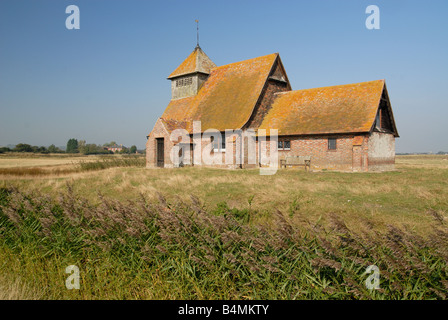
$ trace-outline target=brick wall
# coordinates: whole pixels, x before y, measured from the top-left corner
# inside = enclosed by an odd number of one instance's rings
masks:
[[[277,139],[281,141],[290,141],[290,150],[278,150],[278,159],[280,168],[280,160],[288,156],[311,156],[311,169],[315,171],[323,170],[356,171],[380,171],[393,170],[395,162],[395,139],[392,134],[374,132],[369,135],[334,135],[312,136],[282,136]],[[269,155],[270,145],[266,142],[262,144],[257,141],[255,145],[256,165],[248,162],[249,151],[241,139],[235,139],[230,137],[226,139],[226,151],[221,153],[210,153],[221,158],[221,164],[205,164],[203,157],[204,150],[211,140],[207,139],[201,139],[201,166],[221,168],[251,168],[258,167],[260,152],[259,148]],[[170,135],[159,118],[149,137],[146,146],[146,161],[148,169],[157,167],[157,138],[164,138],[164,153],[165,167],[173,167],[170,157],[170,152],[174,145],[170,140]],[[336,150],[328,150],[328,138],[336,138]],[[226,163],[226,157],[231,151],[233,163]],[[236,162],[238,150],[241,158],[240,164]]]
[[[157,138],[164,138],[164,159],[165,167],[173,167],[173,165],[170,158],[170,154],[171,150],[174,145],[170,140],[170,135],[162,122],[159,118],[156,123],[147,140],[146,147],[146,168],[157,168]]]
[[[305,137],[301,136],[279,137],[279,141],[283,141],[287,140],[291,141],[291,145],[290,150],[279,150],[279,161],[287,156],[311,156],[311,168],[314,170],[321,170],[326,169],[330,170],[353,171],[367,171],[367,140],[365,136],[361,135],[329,135],[327,136],[311,136]],[[336,138],[336,150],[328,150],[328,138]]]
[[[278,159],[280,168],[280,160],[288,156],[311,156],[311,169],[315,171],[323,170],[356,171],[380,171],[393,170],[395,162],[395,137],[391,134],[374,132],[369,135],[362,134],[356,135],[333,135],[311,136],[282,136],[277,139],[281,141],[290,141],[290,150],[278,150]],[[260,151],[270,153],[270,145],[266,142],[262,144],[257,141],[255,145],[256,161],[255,165],[248,162],[248,150],[242,140],[229,137],[226,141],[226,151],[221,153],[210,153],[221,158],[221,164],[206,164],[202,161],[201,166],[221,168],[249,168],[258,167]],[[148,168],[157,168],[157,138],[164,138],[164,152],[165,168],[173,167],[170,157],[170,153],[174,145],[170,140],[170,136],[160,118],[156,123],[147,141],[146,163]],[[328,138],[336,138],[336,150],[328,150]],[[209,144],[210,139],[201,139],[201,160],[203,161],[204,148]],[[226,163],[226,157],[231,151],[233,163]],[[236,163],[238,149],[242,158],[240,164]]]

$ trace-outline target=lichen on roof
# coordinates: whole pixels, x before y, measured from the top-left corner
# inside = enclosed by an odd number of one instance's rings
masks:
[[[215,63],[211,60],[198,45],[189,56],[168,76],[168,80],[169,79],[173,78],[192,73],[200,72],[202,73],[209,74],[212,68],[216,67]]]
[[[303,135],[366,132],[371,130],[378,108],[385,83],[384,79],[375,81],[292,91],[277,94],[271,109],[265,117],[259,129],[266,129],[269,135],[268,129],[278,129],[278,135]]]
[[[200,119],[202,131],[213,128],[222,131],[229,129],[238,129],[244,126],[250,117],[260,96],[262,90],[278,54],[271,54],[264,56],[218,67],[211,69],[209,77],[196,96],[179,99],[171,100],[162,117],[167,123],[174,124],[179,124],[182,128],[192,132],[192,122]]]

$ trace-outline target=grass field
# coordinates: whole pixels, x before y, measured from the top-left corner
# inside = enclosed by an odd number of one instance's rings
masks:
[[[332,172],[306,173],[303,169],[282,169],[272,176],[260,176],[258,170],[229,170],[198,168],[164,169],[145,169],[143,157],[68,157],[56,156],[22,158],[16,155],[1,155],[0,160],[0,253],[0,287],[4,297],[49,299],[94,299],[98,298],[157,299],[445,299],[448,292],[448,248],[448,156],[397,156],[396,171],[381,173],[348,173]],[[381,289],[372,291],[365,288],[365,267],[376,264],[381,270]],[[81,273],[81,290],[65,289],[65,267],[72,264],[79,266]]]

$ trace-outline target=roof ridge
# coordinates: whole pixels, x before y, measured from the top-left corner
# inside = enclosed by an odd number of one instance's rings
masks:
[[[381,79],[377,80],[364,81],[360,82],[352,83],[338,85],[334,85],[318,87],[309,88],[293,90],[289,91],[281,92],[277,92],[273,94],[288,94],[300,91],[309,90],[325,89],[326,88],[341,87],[355,85],[360,84],[364,84],[374,82],[385,82],[385,79]]]
[[[258,98],[256,101],[248,118],[241,127],[241,128],[245,127],[249,123],[251,119],[254,114],[257,104],[261,101],[263,92],[265,89],[267,85],[269,76],[273,71],[274,66],[276,65],[276,61],[279,60],[279,54],[277,53],[273,53],[275,54],[271,54],[260,57],[261,58],[265,58],[269,56],[274,55],[275,56],[268,71],[264,80],[264,83],[259,93]]]
[[[278,135],[308,135],[337,133],[370,132],[372,124],[375,118],[384,86],[385,80],[374,80],[363,82],[289,91],[277,95],[263,121],[257,129],[278,128]]]
[[[226,67],[240,63],[247,62],[253,60],[264,58],[271,55],[278,55],[278,53],[272,53],[270,54],[269,54],[252,58],[247,59],[223,65],[212,68],[213,69],[219,69],[225,67]]]

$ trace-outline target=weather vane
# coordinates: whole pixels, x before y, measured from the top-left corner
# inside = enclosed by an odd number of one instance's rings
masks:
[[[197,24],[197,47],[199,47],[199,25],[198,27],[199,23],[199,21],[197,18],[195,21]]]

